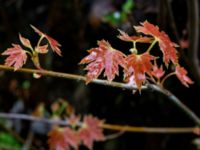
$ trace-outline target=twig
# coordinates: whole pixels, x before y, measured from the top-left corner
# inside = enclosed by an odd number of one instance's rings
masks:
[[[118,132],[113,134],[107,135],[105,137],[105,141],[110,140],[112,140],[118,138],[124,134],[125,132],[126,131],[122,130]]]
[[[119,131],[126,132],[130,132],[147,133],[154,133],[167,134],[172,133],[170,134],[187,133],[194,133],[194,131],[197,127],[162,127],[164,128],[158,127],[160,128],[154,127],[144,127],[126,126],[121,125],[105,124],[105,123],[100,126],[100,127],[104,129],[114,130]],[[16,119],[32,121],[36,121],[45,123],[50,124],[55,124],[65,126],[69,125],[70,124],[66,121],[60,120],[53,120],[44,118],[40,118],[24,114],[5,113],[4,113],[0,113],[0,118],[11,119]],[[81,122],[80,123],[81,125]]]
[[[177,106],[184,112],[193,120],[196,125],[200,126],[200,118],[190,109],[177,98],[177,97],[167,90],[160,87],[156,85],[152,84],[147,84],[147,86],[142,86],[141,90],[149,89],[157,91],[164,94],[165,95]],[[74,80],[86,81],[86,79],[84,76],[71,74],[58,72],[43,70],[30,69],[24,68],[20,68],[22,69],[19,69],[15,72],[32,73],[37,73],[48,76]],[[106,80],[96,79],[91,82],[94,83],[107,86],[115,87],[123,89],[136,90],[137,90],[137,87],[133,86],[131,86],[128,84],[117,82],[109,82]],[[0,65],[0,69],[12,71],[15,69],[13,67],[9,67],[4,65]]]
[[[106,124],[102,124],[102,126],[101,127],[105,129],[120,131],[129,132],[146,133],[152,133],[167,134],[165,133],[170,134],[168,133],[172,134],[189,133],[194,133],[194,130],[197,128],[195,127],[178,127],[180,128],[176,127],[177,128],[171,127],[165,127],[167,128],[161,127],[142,127],[126,126],[116,125]]]
[[[70,74],[66,73],[57,72],[53,71],[42,70],[32,69],[23,68],[19,69],[15,72],[32,73],[30,74],[36,73],[47,76],[55,77],[60,78],[76,80],[81,81],[86,81],[86,77],[79,75]],[[137,87],[135,86],[131,86],[127,84],[118,82],[109,82],[106,80],[96,79],[91,82],[94,83],[107,86],[116,87],[124,89],[137,90]],[[11,71],[15,70],[14,69],[13,67],[9,67],[4,65],[0,65],[0,69]],[[147,87],[146,86],[142,86],[142,89],[147,89]]]
[[[162,93],[167,96],[169,100],[177,106],[181,110],[187,115],[189,115],[187,116],[191,118],[190,119],[194,121],[195,124],[199,126],[200,124],[200,118],[189,108],[183,103],[174,95],[169,91],[165,89],[152,84],[148,84],[148,87],[155,90],[156,91],[160,92],[161,93]]]

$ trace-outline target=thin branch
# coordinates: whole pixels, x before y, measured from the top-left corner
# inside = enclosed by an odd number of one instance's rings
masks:
[[[58,72],[52,71],[43,70],[31,69],[26,68],[23,68],[19,69],[15,72],[31,73],[29,74],[37,73],[42,75],[54,77],[68,79],[82,81],[86,81],[86,77],[80,75],[76,75],[72,74]],[[91,82],[94,83],[107,86],[115,87],[125,89],[133,90],[137,90],[137,87],[135,86],[131,86],[127,84],[118,82],[109,82],[106,80],[96,79]],[[9,67],[4,65],[0,65],[0,69],[11,71],[14,71],[14,68],[13,67]],[[142,89],[147,89],[147,87],[145,86],[143,86]]]
[[[142,86],[142,90],[149,89],[159,92],[167,96],[169,100],[173,103],[178,107],[192,119],[196,125],[200,126],[200,119],[193,111],[180,101],[177,97],[167,90],[156,85],[152,84],[148,84],[147,86]],[[42,70],[30,69],[24,68],[20,68],[22,69],[19,69],[15,72],[32,73],[36,73],[48,76],[61,78],[75,80],[82,81],[86,81],[86,79],[84,76],[71,74],[58,72],[52,71]],[[91,82],[94,83],[107,86],[115,87],[123,89],[136,90],[137,90],[137,87],[127,84],[118,82],[109,82],[106,80],[96,79]],[[9,67],[4,65],[0,65],[0,69],[11,71],[15,70],[14,69],[13,67]]]
[[[155,90],[156,91],[157,91],[167,96],[169,100],[177,106],[181,110],[187,115],[188,115],[189,118],[194,121],[195,124],[199,126],[200,124],[200,118],[189,108],[183,103],[174,95],[169,91],[165,89],[152,84],[148,84],[148,87]]]
[[[167,134],[171,133],[172,134],[189,133],[194,133],[194,131],[198,128],[196,127],[169,127],[162,127],[164,128],[158,127],[160,128],[154,127],[144,127],[126,126],[121,125],[105,124],[105,123],[100,126],[100,127],[104,129],[119,131],[124,132],[130,132],[147,133],[154,133]],[[47,123],[48,124],[55,124],[64,126],[68,126],[70,124],[66,121],[62,120],[53,120],[44,118],[40,118],[24,114],[6,113],[0,113],[0,118],[9,119],[17,119],[30,121]],[[81,122],[80,123],[81,125]]]
[[[102,126],[101,127],[105,129],[120,131],[129,132],[146,133],[153,133],[166,134],[170,134],[168,133],[172,134],[189,133],[194,133],[194,129],[195,131],[196,127],[164,127],[166,128],[162,127],[143,127],[127,126],[116,125],[106,124],[102,124]]]
[[[110,140],[112,140],[118,138],[124,134],[125,132],[126,131],[122,130],[118,132],[113,134],[107,135],[105,137],[105,141]]]

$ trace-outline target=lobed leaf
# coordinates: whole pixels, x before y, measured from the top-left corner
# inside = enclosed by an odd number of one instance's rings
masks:
[[[93,145],[93,142],[96,141],[103,141],[105,139],[102,128],[100,128],[100,125],[104,122],[95,117],[93,117],[89,115],[90,116],[85,116],[83,120],[83,124],[82,128],[79,129],[79,132],[80,140],[82,140],[83,144],[89,148],[90,149],[92,149]]]
[[[22,48],[20,45],[16,44],[12,44],[13,47],[9,48],[1,54],[4,55],[8,55],[8,56],[5,61],[5,65],[9,66],[13,66],[15,71],[20,68],[26,63],[27,57],[26,53]]]
[[[163,54],[163,61],[164,61],[166,66],[168,65],[171,60],[173,64],[177,64],[178,63],[178,59],[177,52],[175,48],[177,45],[171,41],[168,35],[163,31],[159,31],[159,28],[156,26],[155,26],[147,21],[143,22],[145,23],[141,23],[141,26],[135,26],[136,31],[142,33],[146,35],[150,35],[154,37],[158,42],[161,50]]]
[[[142,85],[146,79],[145,73],[150,72],[153,66],[151,62],[151,60],[152,60],[156,59],[151,55],[148,53],[144,53],[140,55],[133,54],[129,55],[128,56],[126,59],[127,63],[127,67],[128,69],[124,71],[124,75],[125,79],[126,80],[133,76],[134,76],[135,83],[140,91]]]
[[[163,76],[165,73],[164,69],[163,71],[163,67],[161,64],[160,69],[156,63],[153,65],[153,67],[151,72],[151,76],[152,75],[158,79],[160,79],[162,76],[163,78]]]
[[[48,142],[51,149],[60,150],[70,150],[70,147],[72,147],[76,149],[78,148],[79,140],[78,136],[77,136],[76,132],[75,132],[71,129],[69,127],[61,128],[55,127],[57,128],[53,128],[49,133],[49,135],[48,133],[49,138]]]
[[[97,78],[102,72],[105,68],[104,76],[106,76],[108,80],[108,81],[112,81],[115,77],[115,76],[119,74],[119,66],[126,68],[126,62],[125,60],[126,56],[121,52],[111,47],[111,46],[107,41],[103,40],[99,41],[98,42],[99,47],[88,50],[89,54],[89,55],[82,59],[80,63],[80,64],[84,64],[86,63],[88,64],[85,69],[86,70],[88,71],[86,76],[87,80],[86,82],[88,83]]]
[[[181,83],[187,87],[189,87],[188,83],[189,84],[193,84],[193,81],[187,76],[187,72],[184,67],[182,67],[178,65],[177,67],[176,65],[176,68],[175,72],[177,77],[181,82]]]

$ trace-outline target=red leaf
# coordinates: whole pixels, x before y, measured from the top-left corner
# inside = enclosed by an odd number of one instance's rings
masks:
[[[45,37],[49,43],[53,51],[55,52],[60,56],[62,56],[61,51],[59,47],[61,46],[56,40],[46,34],[42,32],[38,29],[35,27],[31,25],[31,26],[34,30],[34,31],[40,35],[41,36]]]
[[[100,127],[100,125],[104,122],[95,117],[89,116],[85,116],[83,121],[83,125],[79,130],[80,141],[81,140],[82,140],[84,145],[88,147],[90,149],[92,149],[93,145],[93,142],[96,141],[101,141],[105,139],[103,132],[103,131]]]
[[[176,69],[175,72],[177,77],[181,82],[181,83],[187,87],[189,87],[188,83],[189,84],[193,84],[193,81],[187,76],[187,72],[183,67],[177,66],[176,65]]]
[[[154,37],[158,42],[161,50],[163,54],[163,60],[167,66],[169,63],[169,61],[171,61],[175,64],[179,63],[178,62],[178,59],[176,50],[175,48],[177,45],[171,41],[167,34],[163,31],[159,31],[159,28],[156,26],[155,26],[147,21],[143,22],[145,23],[141,23],[141,26],[135,26],[135,28],[137,32],[140,32],[146,35],[150,35]]]
[[[135,81],[135,82],[139,90],[140,90],[143,83],[146,80],[145,73],[150,71],[151,70],[153,65],[152,66],[151,60],[152,60],[156,59],[151,55],[147,53],[143,53],[145,54],[138,55],[134,54],[128,55],[127,60],[126,58],[127,64],[128,69],[126,70],[125,71],[125,80],[129,79],[133,74]]]
[[[37,46],[35,49],[35,51],[39,53],[44,54],[48,52],[48,48],[47,50],[48,46],[49,45],[44,45],[42,46]]]
[[[158,79],[159,79],[164,75],[165,71],[163,70],[163,66],[161,65],[159,69],[157,65],[158,64],[154,64],[153,66],[153,70],[151,72],[152,75]]]
[[[48,134],[49,138],[48,142],[51,149],[60,150],[70,150],[70,147],[72,147],[76,149],[78,148],[79,140],[78,136],[77,136],[76,132],[75,132],[71,129],[67,127],[63,128],[61,128],[55,127],[57,128],[53,128]]]
[[[124,68],[126,68],[125,55],[121,52],[113,48],[112,48],[110,44],[104,40],[100,40],[102,41],[98,41],[98,43],[99,47],[88,50],[89,54],[89,55],[82,59],[80,63],[80,64],[84,64],[86,63],[88,64],[85,69],[86,70],[88,70],[86,77],[87,79],[87,83],[91,82],[94,79],[98,78],[98,77],[105,68],[104,76],[107,76],[108,81],[112,81],[115,77],[115,75],[118,75],[119,71],[119,65]]]
[[[151,43],[152,39],[148,37],[134,36],[130,36],[126,33],[120,30],[119,29],[120,35],[119,34],[118,38],[124,41],[130,42],[134,42],[147,43]]]
[[[189,46],[189,40],[187,39],[181,39],[179,42],[182,49],[187,49]]]
[[[29,40],[30,39],[27,39],[21,36],[21,34],[19,34],[19,37],[21,42],[25,47],[32,48],[31,44]]]
[[[15,71],[20,68],[26,63],[27,57],[26,53],[22,48],[21,46],[16,44],[12,44],[13,47],[9,48],[4,52],[3,51],[2,55],[8,55],[8,56],[5,61],[5,65],[10,66],[14,66],[14,69]]]

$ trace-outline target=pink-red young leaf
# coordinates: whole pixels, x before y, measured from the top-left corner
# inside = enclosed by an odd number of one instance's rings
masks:
[[[187,87],[189,87],[189,84],[193,84],[193,82],[187,75],[187,70],[185,70],[185,68],[180,66],[176,66],[176,68],[175,72],[177,77],[181,82],[181,83]]]
[[[50,45],[50,46],[54,52],[55,52],[60,56],[62,56],[61,51],[59,47],[61,46],[56,40],[46,34],[42,32],[38,29],[32,25],[31,26],[35,32],[39,34],[39,35],[44,37],[45,38],[46,38]]]
[[[130,42],[134,42],[147,43],[151,43],[152,39],[148,37],[136,36],[130,36],[126,33],[123,31],[119,30],[120,34],[118,37],[120,39],[124,41]]]
[[[183,49],[187,49],[189,46],[189,40],[187,39],[182,39],[178,42],[180,43],[180,47]]]
[[[35,51],[39,53],[44,54],[48,52],[48,48],[47,50],[48,46],[49,45],[45,45],[41,46],[36,46]]]
[[[8,56],[5,61],[5,65],[9,66],[13,66],[15,71],[20,68],[26,63],[27,57],[26,53],[22,48],[20,45],[16,44],[12,44],[13,47],[9,48],[1,54],[4,55],[8,55]]]
[[[90,116],[85,116],[83,120],[83,124],[81,128],[80,127],[79,132],[80,140],[82,140],[83,144],[89,148],[90,149],[92,149],[93,145],[93,142],[96,141],[103,141],[105,139],[102,128],[100,128],[100,126],[103,122],[104,121],[97,119],[99,118],[93,117],[89,115]]]
[[[160,69],[157,64],[154,64],[152,69],[153,69],[151,72],[152,75],[158,79],[160,79],[162,76],[163,78],[163,76],[165,72],[163,69],[163,67],[161,64]]]
[[[21,42],[25,47],[32,48],[31,44],[29,40],[30,39],[27,39],[21,36],[21,34],[19,34],[19,38]]]
[[[115,75],[118,75],[119,71],[119,67],[117,66],[120,66],[124,68],[126,68],[126,63],[125,58],[126,56],[121,52],[111,47],[111,46],[107,41],[103,40],[99,41],[98,42],[99,47],[88,50],[89,54],[89,55],[82,59],[80,63],[81,64],[88,64],[85,69],[86,70],[88,71],[86,76],[87,80],[86,83],[88,83],[97,78],[99,78],[98,77],[105,68],[104,76],[106,76],[108,80],[108,81],[112,81],[115,77]]]
[[[148,53],[144,53],[140,55],[133,54],[129,55],[128,56],[126,60],[127,62],[127,67],[128,69],[124,71],[124,75],[125,79],[126,80],[130,81],[129,80],[130,77],[134,76],[135,82],[139,90],[140,90],[142,85],[146,79],[145,73],[150,72],[153,66],[151,62],[151,60],[152,60],[156,59],[151,55]]]
[[[175,48],[177,45],[171,41],[168,35],[163,31],[159,31],[159,28],[156,26],[155,26],[147,21],[146,21],[142,23],[141,22],[141,26],[135,26],[136,31],[142,33],[146,35],[150,35],[154,37],[158,42],[161,50],[163,54],[163,61],[164,61],[166,66],[168,65],[171,60],[173,64],[177,64],[178,62],[177,52]]]
[[[72,148],[77,149],[79,144],[79,139],[76,132],[69,128],[70,127],[61,128],[55,127],[57,128],[54,128],[50,131],[48,135],[49,137],[48,143],[50,148],[52,149],[59,150],[70,150],[70,147],[74,147]]]

